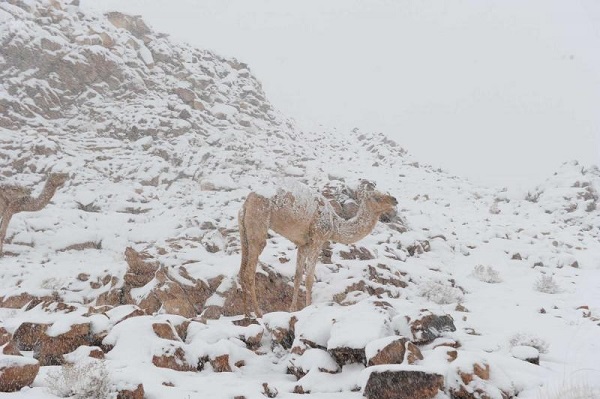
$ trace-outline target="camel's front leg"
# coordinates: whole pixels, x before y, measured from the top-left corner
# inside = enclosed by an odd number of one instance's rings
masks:
[[[8,225],[13,215],[13,211],[8,206],[2,216],[2,220],[0,223],[0,256],[2,256],[3,252],[3,246],[4,240],[6,236]]]
[[[302,282],[306,267],[306,255],[308,247],[306,246],[299,246],[297,252],[297,257],[296,270],[294,280],[294,289],[293,293],[292,302],[290,306],[290,312],[293,312],[297,310],[297,305],[300,287],[301,282]]]
[[[322,249],[322,245],[314,245],[309,248],[307,255],[306,264],[305,286],[306,292],[306,306],[310,306],[312,299],[312,288],[315,276],[315,271],[318,258]]]

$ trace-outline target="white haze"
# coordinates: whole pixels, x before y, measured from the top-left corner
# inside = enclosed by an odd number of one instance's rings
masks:
[[[305,126],[338,127],[342,141],[344,131],[356,127],[369,131],[382,131],[395,139],[418,159],[484,184],[518,187],[535,185],[550,175],[564,161],[576,159],[585,164],[600,164],[600,23],[600,4],[593,0],[463,1],[377,0],[367,2],[355,0],[257,0],[180,0],[173,2],[150,0],[85,0],[83,6],[105,11],[113,9],[142,15],[150,25],[179,39],[247,62],[263,84],[268,96],[275,106]]]

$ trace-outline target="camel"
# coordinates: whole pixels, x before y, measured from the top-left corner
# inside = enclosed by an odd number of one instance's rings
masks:
[[[64,173],[50,173],[42,190],[38,197],[31,197],[31,190],[25,187],[12,185],[0,185],[0,213],[1,217],[0,228],[0,257],[3,254],[2,249],[8,226],[9,223],[14,214],[22,212],[34,212],[43,209],[50,201],[58,188],[62,186],[68,179],[68,175]]]
[[[312,194],[307,187],[289,190],[280,188],[275,195],[267,196],[252,192],[248,195],[238,215],[242,253],[240,271],[239,270],[245,313],[249,316],[248,302],[250,298],[256,317],[263,317],[256,298],[255,277],[259,256],[265,248],[269,228],[297,245],[297,261],[294,282],[294,289],[290,311],[296,311],[301,280],[305,278],[306,306],[311,305],[312,291],[316,262],[324,244],[328,241],[332,241],[345,244],[352,244],[370,234],[382,214],[394,209],[398,201],[390,195],[375,191],[373,183],[363,182],[359,189],[359,209],[355,216],[347,220],[337,214],[326,198]]]

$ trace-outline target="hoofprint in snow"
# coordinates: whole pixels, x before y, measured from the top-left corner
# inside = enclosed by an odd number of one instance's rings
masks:
[[[50,343],[80,327],[88,339],[71,354],[54,358],[38,345],[21,353],[56,363],[81,365],[87,376],[105,368],[111,392],[143,386],[146,397],[260,398],[278,391],[278,398],[289,398],[302,391],[316,398],[360,398],[371,373],[378,371],[421,371],[443,375],[445,392],[466,387],[475,396],[478,388],[493,398],[503,393],[529,399],[570,387],[600,390],[599,345],[600,285],[600,212],[597,208],[600,173],[570,162],[525,196],[481,187],[414,161],[404,150],[381,134],[300,131],[269,105],[260,86],[244,64],[178,43],[152,31],[139,19],[116,14],[105,17],[82,13],[76,6],[58,2],[11,1],[0,4],[0,172],[5,182],[37,188],[48,172],[68,172],[71,178],[42,212],[16,215],[10,225],[0,269],[1,322],[8,333],[18,332],[25,322],[48,324],[42,338]],[[337,244],[330,247],[330,262],[318,264],[312,306],[290,315],[284,302],[256,323],[247,325],[232,315],[209,320],[203,307],[225,308],[225,293],[235,291],[240,257],[236,215],[249,191],[271,192],[273,182],[291,177],[316,191],[334,190],[336,200],[352,209],[351,189],[365,178],[399,199],[398,217],[378,224],[373,233],[351,248]],[[428,315],[451,316],[454,329],[433,330],[434,338],[417,343],[422,357],[396,365],[365,366],[366,360],[400,337],[417,342],[421,334],[413,332],[414,322]],[[192,280],[209,288],[204,304],[196,304],[196,317],[167,314],[164,305],[147,315],[137,306],[167,282],[189,288]],[[270,271],[289,287],[295,268],[295,247],[285,239],[273,235],[261,257],[263,272]],[[123,290],[132,278],[124,254],[128,246],[154,263],[149,280],[126,291],[134,303],[101,305],[98,299]],[[7,396],[17,398],[57,397],[56,380],[64,366],[43,365],[32,386]],[[94,346],[102,353],[101,366],[85,369]],[[0,366],[32,362],[2,355]],[[486,379],[474,374],[476,366],[490,371]],[[525,361],[538,353],[539,366]],[[467,384],[460,373],[473,376]]]

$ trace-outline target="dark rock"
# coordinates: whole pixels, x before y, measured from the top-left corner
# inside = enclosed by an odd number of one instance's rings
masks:
[[[371,373],[365,388],[364,396],[368,399],[433,399],[444,387],[444,378],[442,375],[420,371],[404,370],[395,371],[389,370],[387,371],[374,371]]]
[[[412,341],[417,344],[423,344],[428,343],[441,336],[443,333],[456,331],[456,328],[453,322],[453,318],[449,315],[436,315],[426,311],[425,314],[420,316],[419,318],[410,322],[410,327],[413,337]]]

